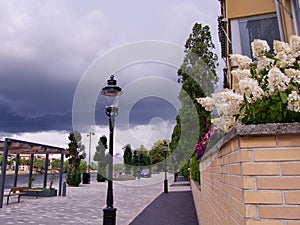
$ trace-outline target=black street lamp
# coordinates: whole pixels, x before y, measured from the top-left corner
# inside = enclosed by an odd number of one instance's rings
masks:
[[[109,118],[109,149],[108,172],[108,184],[106,204],[107,206],[103,210],[103,225],[116,225],[116,209],[113,205],[113,183],[112,179],[113,171],[113,142],[114,128],[115,118],[118,114],[118,102],[119,98],[122,93],[122,89],[117,86],[117,81],[115,80],[112,74],[107,82],[107,86],[102,89],[101,94],[106,97],[106,114]]]
[[[163,145],[163,149],[165,161],[165,173],[164,188],[164,193],[168,193],[168,184],[167,175],[167,171],[166,158],[168,150],[168,145],[166,141],[165,141]]]

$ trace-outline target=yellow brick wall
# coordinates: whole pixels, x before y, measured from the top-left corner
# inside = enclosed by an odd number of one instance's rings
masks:
[[[238,225],[300,225],[300,134],[296,135],[252,136],[238,136],[224,146],[218,151],[201,161],[200,166],[201,175],[200,180],[201,184],[199,189],[192,181],[191,184],[195,205],[197,209],[198,218],[201,225],[223,224]]]

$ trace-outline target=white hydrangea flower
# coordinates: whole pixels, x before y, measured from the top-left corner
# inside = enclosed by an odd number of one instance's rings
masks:
[[[212,119],[212,122],[215,126],[224,131],[227,132],[233,127],[240,124],[238,120],[237,122],[234,118],[235,117],[227,116],[224,116],[220,117]]]
[[[258,64],[257,62],[257,67],[256,72],[258,77],[260,77],[259,75],[260,71],[267,69],[270,67],[272,67],[272,66],[274,62],[274,60],[269,58],[265,56],[261,56],[259,59]]]
[[[300,37],[295,35],[292,35],[290,38],[290,45],[292,50],[295,55],[296,53],[296,57],[299,56],[300,50]]]
[[[252,61],[248,56],[244,56],[239,54],[233,54],[229,56],[231,57],[230,58],[234,64],[236,64],[239,68],[240,69],[245,69],[249,68],[251,63],[252,63]]]
[[[251,74],[250,69],[234,69],[236,70],[232,70],[231,73],[231,74],[239,80],[240,80],[244,79],[248,77],[251,77]]]
[[[269,51],[269,47],[266,41],[256,40],[251,44],[252,46],[253,56],[258,59],[256,70],[255,69],[256,74],[251,74],[252,61],[249,57],[237,54],[230,55],[231,62],[239,67],[231,72],[232,76],[239,82],[233,90],[225,90],[219,93],[214,93],[211,97],[198,99],[198,102],[209,111],[215,111],[219,116],[211,121],[219,128],[226,132],[233,127],[241,123],[242,119],[248,116],[246,113],[252,113],[251,108],[244,108],[241,110],[241,104],[250,104],[255,102],[259,99],[263,99],[265,101],[270,101],[270,96],[278,92],[291,93],[288,97],[288,109],[293,111],[300,112],[300,96],[299,85],[295,85],[295,83],[300,84],[300,70],[294,68],[296,59],[300,54],[300,37],[292,36],[290,40],[290,44],[278,41],[274,41],[274,60],[265,55]],[[247,103],[244,102],[244,95],[247,99]],[[240,118],[236,118],[237,114]],[[298,64],[300,64],[298,59]]]
[[[291,53],[291,50],[289,44],[281,41],[275,40],[273,42],[274,50],[275,54],[277,54],[281,52]]]
[[[213,103],[213,99],[211,97],[208,97],[204,98],[198,98],[196,99],[198,103],[202,105],[205,109],[207,111],[212,111],[213,109],[213,105],[214,107]]]
[[[300,84],[300,70],[296,70],[291,68],[287,69],[285,69],[285,74],[290,78],[294,80],[294,82],[296,82]]]
[[[274,94],[275,90],[281,91],[285,91],[288,87],[289,81],[290,83],[290,78],[286,76],[286,75],[282,73],[278,67],[273,67],[269,72],[267,76],[268,76],[268,84],[269,92]]]
[[[223,105],[223,106],[218,112],[219,114],[223,114],[224,113],[227,115],[235,115],[238,113],[240,106],[240,105],[243,101],[243,96],[233,92],[233,90],[226,90],[217,95],[212,96],[215,98],[216,98],[216,103],[218,100],[220,105],[224,104]]]
[[[236,115],[239,111],[240,105],[243,101],[243,96],[240,95],[233,92],[233,90],[228,90],[228,89],[221,92],[220,92],[212,94],[212,97],[200,98],[196,100],[208,111],[212,111],[214,109],[217,111],[218,115],[223,116],[223,115],[230,116]]]
[[[280,59],[279,60],[279,62],[278,60],[276,66],[282,68],[288,66],[292,66],[296,60],[294,56],[292,55],[294,54],[284,52],[284,51],[277,53],[276,58]]]
[[[257,99],[261,99],[264,95],[264,92],[257,82],[257,80],[251,78],[247,78],[245,79],[240,81],[239,84],[239,92],[242,96],[246,95],[248,102],[253,103],[251,102],[255,102]]]
[[[299,112],[300,112],[300,97],[297,92],[298,91],[293,91],[291,92],[293,93],[289,94],[288,99],[288,109],[292,111]]]
[[[279,59],[280,60],[276,62],[278,63],[275,65],[281,68],[288,66],[292,66],[296,59],[295,58],[292,50],[289,44],[287,43],[275,40],[273,43],[274,43],[274,47],[275,57]]]
[[[258,59],[262,56],[266,54],[268,51],[269,53],[270,48],[267,42],[268,41],[256,39],[251,43],[251,45],[253,56],[254,58]]]

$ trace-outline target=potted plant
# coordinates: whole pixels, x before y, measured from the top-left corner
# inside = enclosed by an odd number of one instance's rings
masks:
[[[32,177],[29,181],[29,185],[28,183],[29,189],[25,191],[24,190],[24,195],[27,196],[45,197],[50,197],[57,196],[57,191],[54,187],[53,189],[53,183],[55,179],[55,174],[53,174],[50,180],[50,184],[49,188],[39,187],[32,187],[32,182],[34,181],[34,177]]]
[[[254,40],[251,45],[253,57],[258,61],[254,62],[249,57],[237,54],[231,55],[231,59],[237,68],[232,71],[232,76],[239,82],[236,86],[229,90],[228,89],[218,93],[214,93],[211,97],[199,98],[198,101],[207,111],[212,111],[216,112],[218,116],[212,119],[212,123],[220,129],[227,132],[236,125],[247,124],[283,123],[300,122],[300,37],[291,35],[290,44],[274,40],[274,54],[269,53],[270,48],[266,41],[262,40]]]

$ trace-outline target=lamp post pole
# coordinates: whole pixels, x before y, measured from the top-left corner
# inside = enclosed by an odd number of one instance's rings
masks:
[[[89,181],[90,179],[90,171],[91,165],[90,167],[91,159],[91,136],[95,134],[91,132],[90,131],[88,135],[87,135],[89,138],[89,154],[88,167],[88,171]]]
[[[167,142],[165,141],[163,145],[164,156],[165,160],[165,172],[164,187],[164,193],[168,193],[168,187],[167,172],[166,157],[167,156],[168,146]]]
[[[117,83],[112,74],[109,81],[107,81],[107,86],[105,86],[100,93],[106,97],[106,114],[109,118],[109,144],[108,167],[108,183],[106,203],[106,208],[103,209],[103,225],[116,225],[116,209],[113,205],[113,179],[112,181],[113,173],[113,145],[114,129],[115,119],[118,114],[118,98],[122,93],[122,89],[116,85]]]
[[[113,169],[113,144],[114,128],[114,124],[117,111],[112,113],[113,112],[106,111],[106,113],[109,118],[109,154],[108,158],[109,162],[108,163],[108,187],[107,191],[106,208],[103,209],[104,215],[104,225],[115,225],[116,223],[116,208],[114,208],[113,203],[113,183],[112,179]]]
[[[177,162],[175,154],[173,152],[173,156],[174,170],[174,182],[178,181],[177,180],[177,175],[178,177],[177,170]]]

